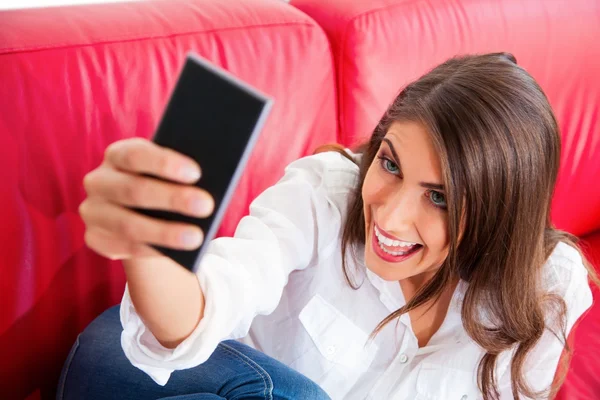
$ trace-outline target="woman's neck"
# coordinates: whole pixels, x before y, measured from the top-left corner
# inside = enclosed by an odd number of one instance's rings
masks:
[[[455,279],[444,288],[438,299],[431,300],[408,313],[410,318],[413,331],[419,343],[419,347],[425,347],[431,338],[438,330],[442,324],[445,318],[455,290],[460,279]],[[428,282],[433,276],[433,273],[429,276],[421,276],[421,275],[400,281],[399,283],[405,299],[408,301],[413,298],[420,288]]]

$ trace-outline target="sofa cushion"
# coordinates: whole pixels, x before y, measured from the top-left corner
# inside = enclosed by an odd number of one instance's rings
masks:
[[[436,1],[397,0],[349,1],[292,0],[291,4],[310,15],[324,28],[331,43],[336,67],[339,108],[340,142],[351,145],[369,136],[382,114],[401,88],[441,62],[457,54],[508,51],[515,55],[519,63],[529,71],[544,89],[556,113],[562,132],[563,144],[562,165],[553,206],[553,220],[558,227],[580,236],[600,228],[600,113],[600,49],[598,45],[600,4],[597,0],[515,1],[478,0]]]
[[[0,207],[0,257],[2,261],[0,331],[0,392],[3,398],[24,398],[37,390],[50,400],[63,361],[78,332],[95,316],[121,299],[125,280],[119,264],[97,256],[84,246],[83,227],[77,209],[85,194],[81,183],[85,174],[100,164],[105,148],[114,141],[133,136],[151,137],[188,51],[196,52],[235,74],[275,99],[275,104],[222,225],[221,234],[231,234],[253,198],[282,175],[285,164],[336,138],[334,75],[328,41],[321,29],[307,16],[284,2],[257,0],[226,2],[217,0],[155,1],[20,10],[0,12],[0,170],[4,179]]]

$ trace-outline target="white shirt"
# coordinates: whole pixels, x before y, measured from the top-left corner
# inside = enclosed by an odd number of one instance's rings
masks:
[[[132,304],[127,287],[121,304],[122,346],[127,358],[161,385],[166,384],[172,371],[199,365],[209,357],[220,342],[227,339],[240,339],[309,377],[318,384],[334,399],[396,399],[461,400],[482,398],[477,383],[477,364],[485,352],[465,334],[461,321],[461,301],[468,283],[461,281],[456,289],[444,322],[425,347],[419,348],[408,314],[386,325],[373,341],[366,340],[378,323],[405,303],[399,282],[385,281],[365,268],[363,257],[364,248],[356,248],[356,258],[349,257],[348,269],[362,285],[356,291],[347,284],[341,266],[341,228],[349,197],[357,184],[358,166],[337,153],[327,152],[301,159],[289,165],[283,178],[259,196],[250,206],[250,215],[242,219],[233,238],[220,238],[212,240],[196,274],[206,299],[204,317],[193,333],[175,349],[163,348],[144,325]],[[544,265],[544,285],[564,298],[568,309],[567,330],[593,302],[586,272],[578,251],[561,242]],[[552,382],[563,345],[547,331],[528,359],[525,368],[529,385],[536,389],[546,388]],[[509,366],[512,352],[508,351],[499,357],[496,374],[502,399],[512,399]]]

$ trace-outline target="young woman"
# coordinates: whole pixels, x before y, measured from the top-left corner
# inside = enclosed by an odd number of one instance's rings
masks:
[[[282,180],[255,199],[233,238],[214,239],[195,276],[154,251],[146,243],[192,249],[201,244],[201,233],[194,227],[154,220],[131,211],[128,206],[170,210],[203,217],[213,211],[210,196],[188,184],[199,179],[199,167],[183,156],[140,139],[123,140],[108,147],[105,162],[84,179],[88,196],[79,210],[86,224],[86,244],[102,255],[123,260],[128,282],[120,309],[112,308],[93,322],[79,338],[66,362],[58,398],[181,399],[499,399],[548,397],[559,386],[555,374],[570,328],[592,303],[586,264],[570,236],[553,228],[548,213],[559,164],[560,142],[556,120],[542,90],[509,53],[452,58],[405,88],[388,109],[369,140],[357,153],[340,150],[322,152],[289,164]],[[155,181],[142,174],[154,174],[180,183]]]

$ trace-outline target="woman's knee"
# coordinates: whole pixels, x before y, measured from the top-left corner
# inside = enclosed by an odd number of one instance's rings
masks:
[[[168,384],[164,387],[154,384],[149,376],[131,364],[122,351],[120,340],[122,329],[119,317],[119,305],[106,311],[92,322],[78,338],[65,364],[59,385],[57,399],[88,399],[113,398],[118,392],[118,398],[138,398],[151,395],[155,398],[160,397],[187,394],[179,392],[186,387],[186,393],[213,394],[226,398],[269,399],[285,400],[298,398],[318,400],[329,398],[322,389],[308,378],[263,353],[235,341],[227,341],[220,344],[210,358],[204,363],[191,369],[173,372]]]
[[[235,341],[226,341],[219,345],[220,351],[228,353],[237,359],[240,366],[242,366],[254,376],[254,385],[246,385],[246,389],[252,386],[255,386],[254,394],[258,397],[247,397],[250,398],[260,398],[278,400],[304,399],[319,400],[329,400],[330,398],[319,386],[310,379],[275,359],[268,356],[267,355],[245,345]],[[227,393],[230,396],[234,393]]]
[[[107,310],[93,321],[78,337],[64,365],[62,374],[59,383],[57,399],[83,398],[81,396],[104,390],[103,386],[113,386],[117,379],[126,379],[131,373],[135,374],[137,369],[132,366],[123,353],[120,342],[120,338],[122,330],[119,317],[119,305]]]
[[[290,373],[280,376],[273,380],[273,400],[280,400],[307,399],[316,400],[332,400],[321,387],[307,377],[295,371],[292,373]]]
[[[71,362],[72,365],[81,363],[90,364],[88,368],[96,368],[96,366],[102,368],[104,363],[108,363],[114,366],[114,361],[118,359],[119,355],[123,354],[120,342],[122,329],[119,316],[119,306],[117,305],[108,309],[89,324],[83,332],[79,335],[78,342],[78,347]]]

